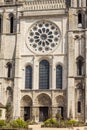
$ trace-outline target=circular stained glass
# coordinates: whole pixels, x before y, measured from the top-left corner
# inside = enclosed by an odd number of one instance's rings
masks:
[[[28,34],[27,43],[30,49],[34,52],[42,54],[45,54],[52,51],[58,46],[60,39],[60,31],[58,27],[53,23],[49,21],[40,21],[38,22],[34,24],[33,24],[29,30]]]

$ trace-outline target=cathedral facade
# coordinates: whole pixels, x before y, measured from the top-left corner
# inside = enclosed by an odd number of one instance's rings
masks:
[[[9,105],[11,109],[11,119],[21,118],[25,120],[33,120],[37,122],[43,121],[51,117],[55,117],[58,112],[64,120],[68,118],[83,121],[87,121],[87,60],[86,62],[87,56],[86,49],[87,45],[87,0],[1,0],[0,3],[0,71],[0,101],[4,106]],[[2,117],[5,118],[5,112]]]

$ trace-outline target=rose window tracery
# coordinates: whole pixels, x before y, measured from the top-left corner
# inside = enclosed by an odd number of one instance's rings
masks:
[[[53,50],[58,46],[60,38],[60,33],[59,29],[54,23],[47,21],[40,21],[32,25],[28,33],[28,38],[27,40],[29,48],[34,52],[38,53],[38,52],[43,54],[46,53],[47,53]]]

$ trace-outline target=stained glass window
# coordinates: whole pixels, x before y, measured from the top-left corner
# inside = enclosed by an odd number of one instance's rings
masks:
[[[31,66],[27,66],[25,72],[25,88],[28,89],[32,89],[32,67]]]
[[[58,89],[62,89],[62,66],[61,65],[57,65],[56,70],[56,88]]]
[[[43,60],[40,62],[39,71],[39,89],[49,89],[49,62],[45,60]]]

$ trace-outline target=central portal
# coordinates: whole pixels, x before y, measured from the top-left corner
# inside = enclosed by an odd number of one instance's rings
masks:
[[[41,122],[42,121],[46,121],[44,120],[48,119],[48,107],[39,107],[39,121]]]

